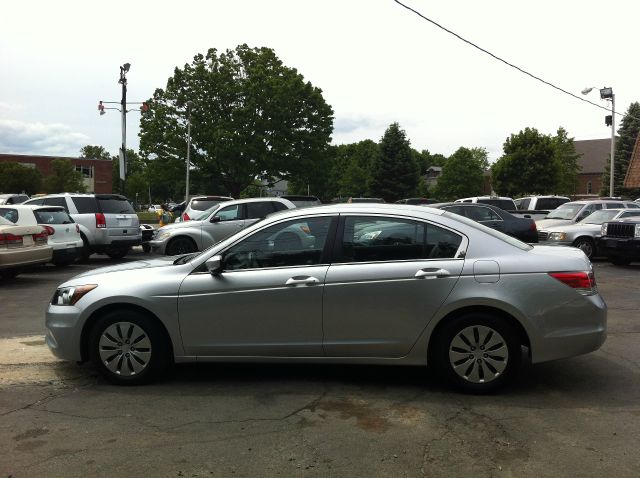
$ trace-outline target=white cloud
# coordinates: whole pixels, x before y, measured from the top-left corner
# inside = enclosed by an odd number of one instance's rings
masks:
[[[56,123],[30,123],[14,120],[0,119],[0,152],[9,153],[46,155],[77,156],[81,147],[90,142],[89,136],[75,132],[67,125]]]

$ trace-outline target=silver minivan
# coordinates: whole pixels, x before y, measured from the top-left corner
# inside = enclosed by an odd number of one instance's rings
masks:
[[[52,205],[64,207],[79,227],[84,246],[80,258],[87,259],[92,253],[103,253],[114,259],[123,258],[133,246],[141,244],[141,235],[138,216],[125,196],[114,194],[96,194],[62,193],[60,194],[53,194],[26,201],[25,204]]]

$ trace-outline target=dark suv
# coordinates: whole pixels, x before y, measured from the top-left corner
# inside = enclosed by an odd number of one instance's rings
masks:
[[[640,261],[640,220],[636,217],[603,223],[601,230],[601,236],[599,245],[604,254],[614,265],[627,265],[632,262]]]
[[[141,244],[141,235],[138,217],[131,204],[126,197],[116,194],[95,194],[63,193],[49,195],[29,200],[24,204],[52,205],[64,207],[75,222],[79,224],[81,236],[84,244],[81,257],[86,259],[93,253],[104,253],[114,259],[123,258],[133,246]]]

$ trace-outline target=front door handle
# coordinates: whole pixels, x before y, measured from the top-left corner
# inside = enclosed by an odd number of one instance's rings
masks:
[[[450,272],[445,269],[441,269],[428,268],[417,271],[414,277],[417,278],[440,278],[450,276]]]
[[[289,286],[306,285],[306,286],[318,284],[320,282],[317,278],[309,276],[295,276],[290,278],[286,281],[285,285]]]

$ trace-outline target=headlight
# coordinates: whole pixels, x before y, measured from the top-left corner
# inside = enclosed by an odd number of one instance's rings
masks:
[[[51,305],[74,305],[86,294],[97,287],[96,283],[87,285],[75,286],[58,288],[55,293],[51,301]]]
[[[640,236],[640,224],[636,224],[635,226],[634,235],[635,238],[639,238]]]
[[[548,239],[548,240],[555,241],[559,241],[566,240],[566,233],[564,232],[553,232],[549,234]]]
[[[608,224],[607,223],[603,223],[601,227],[601,236],[603,236],[607,235],[607,228]]]

